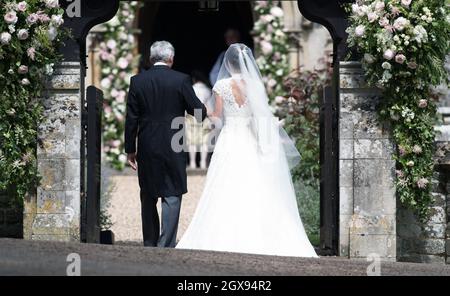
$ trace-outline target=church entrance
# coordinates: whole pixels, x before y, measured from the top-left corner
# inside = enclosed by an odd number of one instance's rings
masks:
[[[198,2],[166,2],[146,1],[146,5],[139,10],[137,27],[140,31],[138,38],[138,50],[142,57],[139,64],[139,71],[144,71],[150,66],[148,60],[150,43],[159,40],[166,40],[172,43],[176,50],[174,69],[186,73],[190,73],[195,70],[203,72],[207,76],[220,53],[226,49],[224,34],[227,29],[234,29],[240,32],[242,42],[253,48],[253,39],[251,35],[254,22],[254,17],[251,1],[220,1],[219,11],[200,11]],[[320,221],[320,244],[319,248],[325,250],[324,254],[336,254],[337,250],[338,227],[337,223],[338,209],[338,196],[337,183],[338,169],[336,160],[338,143],[336,131],[337,115],[336,107],[337,69],[335,69],[335,75],[333,85],[327,89],[321,110],[321,133],[320,162],[321,166],[320,195]],[[129,198],[133,191],[136,197],[133,201],[139,206],[138,187],[136,178],[131,188],[127,182],[120,194]],[[321,13],[320,7],[316,7],[313,1],[303,1],[305,11],[311,13],[310,19],[322,20],[316,15]],[[190,190],[193,194],[199,196],[203,188],[202,180],[198,180],[198,187]],[[337,42],[339,36],[332,36],[335,42],[334,55],[335,64],[339,60]],[[129,205],[124,200],[122,205],[116,205],[117,210],[121,212]],[[195,208],[195,203],[187,205],[187,210],[193,213]],[[139,219],[139,212],[136,211],[134,219]],[[194,174],[192,180],[202,178]],[[307,10],[308,5],[316,9]],[[135,176],[131,174],[127,176],[132,178]],[[190,223],[186,220],[185,227]],[[332,27],[332,23],[327,24]],[[329,9],[337,9],[333,7]],[[319,245],[319,241],[315,242]]]
[[[148,68],[149,64],[148,56],[150,44],[158,40],[167,40],[174,45],[176,53],[174,69],[186,73],[190,73],[195,70],[208,74],[220,53],[226,49],[224,34],[229,28],[239,31],[241,35],[241,41],[253,49],[253,40],[250,34],[254,24],[251,6],[251,2],[243,1],[234,1],[220,2],[219,11],[200,11],[198,2],[184,1],[180,2],[164,1],[162,2],[149,2],[140,10],[138,22],[138,26],[141,31],[139,38],[139,51],[142,57],[141,68]]]

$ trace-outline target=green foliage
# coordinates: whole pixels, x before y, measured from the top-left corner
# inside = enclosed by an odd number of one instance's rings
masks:
[[[40,180],[36,161],[37,128],[43,118],[42,93],[44,86],[44,78],[51,73],[52,67],[59,59],[58,48],[67,36],[67,31],[58,29],[62,22],[63,10],[52,4],[47,4],[42,1],[30,0],[20,7],[13,1],[7,1],[0,6],[0,32],[1,36],[0,51],[0,86],[2,101],[0,105],[0,191],[6,191],[11,198],[11,203],[17,203],[21,204],[24,197],[39,184]]]
[[[278,96],[283,96],[285,93],[283,87],[283,80],[289,73],[288,50],[288,41],[287,36],[283,30],[283,11],[279,6],[281,1],[255,1],[254,8],[256,15],[254,27],[256,60],[260,68],[261,75],[266,87],[269,98],[271,101]]]
[[[137,1],[131,2],[121,2],[119,10],[114,18],[108,22],[104,24],[105,30],[102,34],[97,35],[97,41],[100,51],[98,64],[101,71],[101,87],[104,93],[103,132],[104,152],[107,160],[113,168],[121,170],[125,167],[127,158],[124,152],[124,139],[126,104],[125,100],[130,81],[130,77],[136,70],[140,56],[136,53],[136,46],[134,24],[137,13],[140,6]]]
[[[447,74],[444,67],[445,56],[449,53],[449,43],[448,36],[450,35],[449,8],[445,0],[415,0],[411,1],[389,0],[361,0],[349,7],[350,15],[349,37],[348,41],[350,46],[363,56],[362,61],[369,84],[380,87],[383,91],[383,100],[379,107],[379,113],[382,119],[390,123],[393,136],[398,148],[395,158],[397,162],[397,193],[402,203],[416,212],[422,220],[426,217],[432,200],[431,191],[431,181],[433,173],[434,140],[435,136],[434,127],[436,108],[432,88],[447,80]]]

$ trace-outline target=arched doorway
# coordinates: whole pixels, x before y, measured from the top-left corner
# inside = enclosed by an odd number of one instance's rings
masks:
[[[238,30],[241,34],[242,42],[253,48],[253,40],[250,34],[253,27],[253,18],[251,6],[251,2],[239,1],[233,1],[220,3],[220,11],[200,11],[198,2],[189,1],[181,2],[166,1],[168,2],[149,2],[140,10],[138,27],[140,31],[139,42],[139,51],[142,57],[141,68],[149,68],[148,55],[150,44],[155,41],[164,39],[172,43],[176,50],[175,69],[185,73],[189,73],[194,70],[199,70],[207,74],[212,67],[218,56],[225,49],[224,36],[225,31],[230,28]]]
[[[329,250],[329,254],[336,254],[338,241],[338,227],[337,223],[338,209],[338,198],[337,181],[338,171],[337,158],[338,146],[336,129],[338,108],[337,104],[338,72],[336,67],[335,69],[335,78],[332,86],[329,90],[327,104],[324,105],[324,110],[328,110],[328,117],[323,119],[324,123],[324,130],[329,131],[326,133],[322,133],[321,138],[323,143],[321,159],[322,175],[321,180],[321,196],[329,199],[330,203],[321,205],[321,233],[322,229],[326,230],[326,234],[321,241],[321,248]],[[304,16],[311,20],[324,25],[330,32],[333,38],[334,48],[334,62],[335,66],[342,56],[345,37],[345,26],[344,13],[341,6],[340,0],[334,1],[314,1],[299,1],[299,7]],[[69,43],[64,51],[68,60],[75,61],[80,61],[84,65],[85,57],[83,51],[86,35],[89,29],[96,24],[101,23],[112,17],[117,10],[118,0],[109,2],[103,9],[90,8],[91,2],[82,7],[91,13],[87,16],[71,22],[69,26],[77,28],[77,43]],[[77,52],[82,54],[77,56]],[[322,216],[325,211],[326,216]],[[188,67],[187,64],[182,67]]]

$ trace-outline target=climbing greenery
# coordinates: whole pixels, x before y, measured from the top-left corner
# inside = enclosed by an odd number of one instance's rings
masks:
[[[123,139],[125,124],[126,100],[126,96],[130,81],[130,75],[135,72],[140,57],[136,52],[135,30],[133,29],[138,10],[140,6],[137,1],[131,2],[121,2],[119,9],[115,17],[108,22],[104,24],[104,32],[97,35],[97,42],[99,45],[99,67],[101,70],[101,88],[104,92],[103,133],[104,152],[108,163],[116,169],[122,170],[125,166],[127,158],[124,152],[124,139]]]
[[[257,64],[259,65],[260,71],[267,90],[268,95],[271,100],[278,96],[283,96],[285,93],[283,87],[283,80],[289,73],[288,50],[288,41],[287,36],[283,30],[283,17],[284,13],[280,6],[280,1],[255,1],[254,8],[256,15],[253,33],[255,37],[255,51]]]
[[[383,99],[379,107],[379,113],[382,119],[391,124],[393,137],[398,147],[395,157],[397,163],[396,178],[397,193],[402,203],[415,211],[421,219],[426,218],[432,201],[431,190],[431,180],[433,173],[433,162],[435,133],[434,129],[436,106],[432,88],[442,83],[448,83],[444,63],[445,57],[449,52],[450,21],[449,8],[445,0],[358,0],[348,8],[350,14],[348,32],[350,45],[360,54],[369,84],[379,87],[383,92]]]
[[[11,1],[2,2],[0,9],[0,89],[1,93],[0,112],[0,191],[7,191],[12,203],[21,202],[28,192],[36,188],[40,180],[37,168],[36,157],[36,150],[38,139],[38,124],[43,120],[43,108],[41,99],[43,95],[44,79],[52,73],[52,67],[59,59],[58,48],[67,36],[67,31],[59,28],[63,23],[63,11],[59,6],[58,1],[50,0],[30,0],[21,2]]]

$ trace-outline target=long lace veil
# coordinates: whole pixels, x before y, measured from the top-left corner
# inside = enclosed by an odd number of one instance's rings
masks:
[[[254,133],[257,139],[259,150],[264,155],[264,159],[268,161],[272,160],[279,161],[280,158],[285,156],[290,169],[294,167],[300,162],[300,154],[292,140],[280,124],[278,119],[274,116],[269,105],[269,99],[265,88],[257,65],[251,50],[244,44],[237,43],[230,46],[226,52],[224,58],[218,77],[218,81],[232,77],[236,78],[237,84],[242,94],[244,94],[252,113],[251,126]]]

